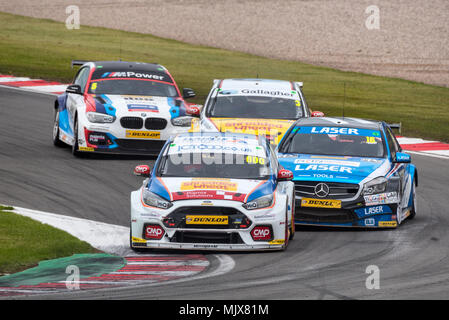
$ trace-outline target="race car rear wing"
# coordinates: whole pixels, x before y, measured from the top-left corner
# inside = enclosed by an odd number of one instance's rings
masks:
[[[73,60],[72,59],[71,64],[72,69],[75,66],[81,66],[85,64],[86,63],[90,62],[92,61],[80,60]]]
[[[392,123],[387,125],[392,129],[397,129],[400,134],[401,132],[401,124],[403,123],[399,122],[401,123]]]

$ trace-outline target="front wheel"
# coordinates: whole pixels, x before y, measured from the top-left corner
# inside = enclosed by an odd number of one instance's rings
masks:
[[[147,250],[149,249],[141,248],[137,248],[132,246],[132,230],[130,226],[129,242],[130,241],[129,245],[131,250],[137,253],[141,253],[149,251]]]

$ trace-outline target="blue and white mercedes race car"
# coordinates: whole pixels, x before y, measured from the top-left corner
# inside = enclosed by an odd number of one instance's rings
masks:
[[[94,62],[74,61],[71,65],[82,65],[76,76],[73,84],[68,86],[66,92],[58,97],[54,104],[55,112],[53,131],[53,142],[56,146],[71,145],[74,156],[85,153],[158,154],[169,136],[188,131],[193,118],[189,116],[189,110],[192,106],[183,99],[196,96],[191,89],[185,88],[181,93],[172,77],[166,68],[161,65],[135,62],[113,61],[100,61]]]
[[[411,219],[415,216],[417,208],[416,188],[418,184],[417,168],[411,162],[411,157],[403,152],[391,129],[386,123],[352,118],[324,118],[300,119],[289,129],[277,149],[280,165],[294,173],[296,200],[296,209],[295,220],[296,224],[330,226],[363,227],[396,227],[407,218]]]
[[[268,140],[261,137],[236,133],[193,133],[180,135],[167,141],[152,170],[146,165],[135,167],[134,174],[148,177],[140,189],[131,193],[131,225],[130,246],[134,249],[152,248],[230,250],[284,250],[294,235],[294,184],[290,181],[293,176],[292,172],[281,169]]]

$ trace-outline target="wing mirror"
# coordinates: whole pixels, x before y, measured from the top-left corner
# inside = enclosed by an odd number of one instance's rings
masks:
[[[151,168],[147,165],[138,165],[140,166],[136,166],[133,173],[137,176],[149,177],[151,174]]]
[[[319,111],[314,111],[311,113],[311,117],[323,117],[325,116],[323,112]]]
[[[70,93],[82,95],[83,94],[82,91],[81,86],[76,84],[71,84],[73,85],[69,85],[66,89],[66,93]]]
[[[278,181],[288,181],[293,179],[293,172],[289,170],[285,169],[282,169],[278,171],[278,173],[277,177]]]
[[[196,95],[193,89],[187,88],[183,88],[183,98],[186,99],[195,97]]]
[[[411,161],[411,156],[408,154],[400,152],[397,152],[396,155],[396,159],[392,162],[397,163],[410,163]]]

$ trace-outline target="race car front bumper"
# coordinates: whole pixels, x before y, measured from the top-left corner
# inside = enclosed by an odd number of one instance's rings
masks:
[[[226,200],[214,200],[204,207],[204,200],[195,200],[175,201],[170,209],[166,210],[162,209],[145,207],[140,200],[140,192],[132,192],[131,197],[131,247],[136,248],[182,249],[191,250],[238,251],[283,250],[285,243],[286,225],[285,202],[278,201],[272,208],[251,211],[243,208],[241,202]],[[193,221],[187,222],[198,218],[198,222]],[[214,222],[209,218],[218,219]]]
[[[267,243],[255,243],[251,244],[241,243],[207,243],[172,242],[154,241],[134,238],[131,245],[135,248],[169,249],[193,250],[233,251],[271,251],[282,250],[284,242],[283,240],[272,241]],[[214,232],[217,230],[204,230],[204,234]],[[184,232],[190,232],[186,230],[181,230]]]
[[[173,126],[170,121],[166,121],[166,126],[162,129],[146,130],[148,129],[129,129],[122,127],[118,119],[114,123],[106,124],[90,123],[84,116],[80,116],[80,127],[78,131],[78,144],[80,152],[110,153],[113,154],[129,154],[158,155],[161,149],[169,137],[180,133],[184,133],[188,131],[188,127]]]
[[[305,203],[303,198],[296,197],[295,220],[295,224],[302,225],[336,227],[351,227],[374,228],[395,228],[398,226],[397,219],[397,213],[398,201],[396,192],[391,192],[372,196],[368,201],[362,196],[354,200],[350,201],[318,199],[306,199],[309,200],[317,200]],[[340,204],[338,208],[325,207],[336,202]]]

